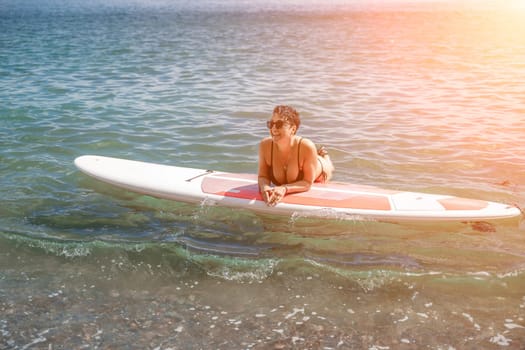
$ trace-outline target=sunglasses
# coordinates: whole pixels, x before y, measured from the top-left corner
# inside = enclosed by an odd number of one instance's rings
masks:
[[[266,126],[267,124],[268,129],[272,129],[275,125],[276,129],[281,129],[287,122],[288,121],[278,120],[276,121],[267,121]]]

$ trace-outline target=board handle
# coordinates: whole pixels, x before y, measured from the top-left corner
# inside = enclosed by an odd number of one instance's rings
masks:
[[[186,182],[190,182],[195,179],[212,173],[215,171],[212,170],[206,170],[204,173],[197,175],[191,178],[185,180]]]

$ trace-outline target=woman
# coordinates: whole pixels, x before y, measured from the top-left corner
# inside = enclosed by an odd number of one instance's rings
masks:
[[[326,182],[331,178],[334,167],[326,151],[322,147],[318,152],[314,143],[310,140],[296,135],[300,122],[299,113],[293,108],[289,106],[278,106],[274,108],[271,120],[266,123],[271,135],[262,140],[259,147],[259,158],[258,181],[259,189],[265,202],[270,206],[275,206],[286,194],[308,191],[313,182]]]

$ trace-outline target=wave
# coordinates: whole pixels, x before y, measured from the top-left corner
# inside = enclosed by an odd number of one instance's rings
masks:
[[[87,240],[77,240],[30,236],[15,232],[0,232],[0,253],[7,252],[4,256],[13,256],[15,251],[19,260],[29,261],[35,259],[59,259],[87,270],[98,270],[110,279],[114,274],[137,273],[161,278],[168,276],[179,278],[205,275],[220,280],[247,283],[259,282],[272,278],[329,279],[334,285],[352,283],[365,293],[399,284],[409,285],[429,282],[441,288],[447,288],[459,285],[475,286],[488,289],[496,287],[504,288],[522,283],[525,272],[525,265],[515,267],[506,271],[449,271],[429,269],[419,264],[415,259],[399,254],[380,254],[360,253],[332,255],[328,253],[306,253],[298,246],[255,246],[248,249],[224,243],[207,243],[193,238],[183,237],[171,242],[108,240],[97,239]]]

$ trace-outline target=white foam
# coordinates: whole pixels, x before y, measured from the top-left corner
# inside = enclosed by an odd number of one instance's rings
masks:
[[[490,342],[501,346],[509,346],[512,341],[512,340],[498,333],[497,335],[490,338]]]
[[[507,329],[513,330],[511,329],[521,328],[525,328],[524,326],[513,323],[506,323],[505,326]]]
[[[285,319],[288,319],[292,317],[296,316],[296,314],[300,313],[304,314],[305,309],[303,308],[294,308],[293,312],[285,316]]]

